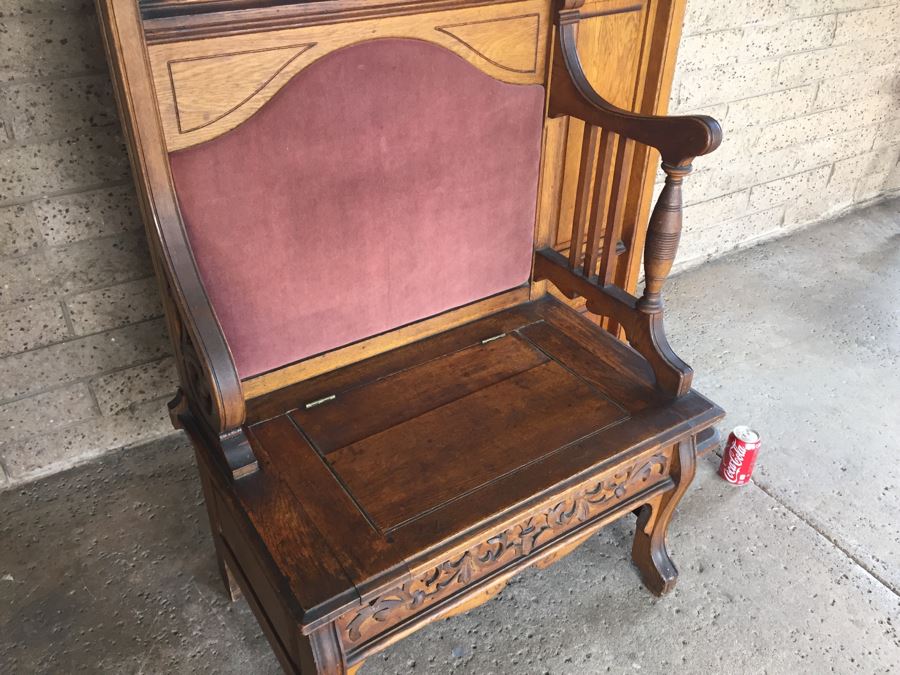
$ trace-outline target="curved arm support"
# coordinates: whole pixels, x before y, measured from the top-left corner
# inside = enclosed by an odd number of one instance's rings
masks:
[[[579,9],[584,0],[564,1],[557,17],[556,38],[550,87],[549,110],[551,116],[572,116],[657,149],[666,164],[677,166],[689,165],[695,157],[710,153],[718,147],[722,139],[721,125],[714,119],[704,115],[686,116],[658,116],[633,113],[619,108],[606,101],[594,90],[585,73],[578,54],[576,45],[577,25],[580,20]]]
[[[576,265],[566,265],[565,259],[554,251],[542,249],[536,256],[535,277],[548,279],[569,297],[584,296],[588,311],[613,318],[622,326],[632,347],[646,358],[655,374],[658,388],[670,395],[679,396],[689,392],[692,376],[691,368],[677,357],[669,345],[663,327],[662,288],[674,262],[682,227],[682,182],[691,170],[692,159],[716,150],[723,138],[719,123],[707,116],[668,117],[639,114],[620,109],[603,99],[590,84],[578,56],[576,41],[580,12],[585,0],[559,0],[549,98],[549,111],[552,116],[568,115],[593,126],[657,149],[661,155],[666,182],[650,217],[644,251],[645,289],[643,296],[638,299],[614,286],[595,283],[592,266],[580,273]]]
[[[182,387],[170,407],[174,424],[180,428],[183,416],[190,415],[206,438],[221,451],[220,463],[234,478],[251,473],[258,467],[242,428],[245,418],[245,404],[239,377],[223,333],[205,291],[184,230],[169,169],[160,122],[156,111],[152,81],[144,50],[122,49],[123,44],[142,44],[143,37],[137,3],[132,0],[97,0],[97,11],[103,19],[103,36],[121,118],[157,277],[159,281]]]
[[[566,258],[556,251],[550,248],[538,250],[535,256],[534,276],[536,280],[546,279],[553,284],[568,298],[584,297],[586,309],[593,314],[610,317],[621,325],[631,346],[646,359],[654,374],[658,390],[674,398],[690,392],[693,372],[689,365],[680,359],[670,346],[665,335],[662,312],[649,313],[638,310],[639,300],[615,285],[602,286],[570,269]]]

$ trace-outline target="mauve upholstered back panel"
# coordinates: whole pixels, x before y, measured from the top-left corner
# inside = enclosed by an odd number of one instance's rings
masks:
[[[248,121],[214,140],[171,154],[170,160],[181,211],[202,278],[242,379],[461,306],[527,282],[530,272],[543,112],[543,87],[496,81],[448,50],[419,40],[383,39],[362,43],[328,54],[296,75]]]

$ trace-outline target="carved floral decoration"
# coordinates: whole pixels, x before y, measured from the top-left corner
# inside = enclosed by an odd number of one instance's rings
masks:
[[[344,642],[355,643],[371,637],[439,600],[451,596],[474,581],[518,559],[525,557],[565,532],[608,511],[613,504],[656,482],[669,472],[669,455],[660,453],[645,458],[611,475],[578,487],[548,509],[528,517],[457,556],[441,563],[422,575],[382,594],[360,609],[342,616],[338,621]]]

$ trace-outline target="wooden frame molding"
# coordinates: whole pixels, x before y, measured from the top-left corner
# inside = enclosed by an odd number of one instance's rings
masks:
[[[318,59],[334,51],[359,42],[381,38],[398,37],[425,40],[449,49],[491,77],[514,84],[542,84],[544,79],[548,15],[546,3],[541,0],[526,0],[515,4],[505,3],[476,8],[462,7],[431,13],[363,19],[348,25],[314,25],[267,32],[262,34],[242,34],[150,44],[148,52],[167,149],[174,151],[210,140],[234,128],[251,117],[296,74]]]
[[[217,448],[224,467],[237,478],[256,469],[256,461],[242,428],[245,417],[244,397],[233,359],[198,272],[181,219],[168,162],[163,133],[156,110],[156,99],[148,64],[141,50],[116,48],[125,43],[142,46],[143,38],[140,17],[134,1],[98,0],[97,5],[120,113],[123,120],[133,173],[139,186],[139,200],[165,308],[168,326],[174,348],[182,390],[171,405],[173,422],[180,427],[182,415],[190,414],[196,418],[200,432]]]
[[[145,34],[149,44],[177,41],[187,38],[195,39],[307,26],[347,23],[369,19],[440,11],[465,7],[469,8],[497,4],[498,0],[319,0],[313,3],[298,3],[294,0],[140,0],[141,12],[144,19]]]

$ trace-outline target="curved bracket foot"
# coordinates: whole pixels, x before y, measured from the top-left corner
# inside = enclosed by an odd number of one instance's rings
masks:
[[[677,580],[678,571],[666,548],[665,533],[655,527],[657,505],[646,504],[638,510],[637,528],[632,548],[632,560],[639,570],[644,584],[651,592],[658,596],[665,595],[673,589]]]
[[[638,520],[632,550],[632,559],[640,572],[644,583],[650,591],[657,595],[665,595],[674,588],[678,575],[677,569],[666,548],[666,540],[668,527],[677,505],[686,491],[695,474],[696,466],[696,439],[692,437],[679,443],[671,476],[675,483],[675,488],[637,509]]]

